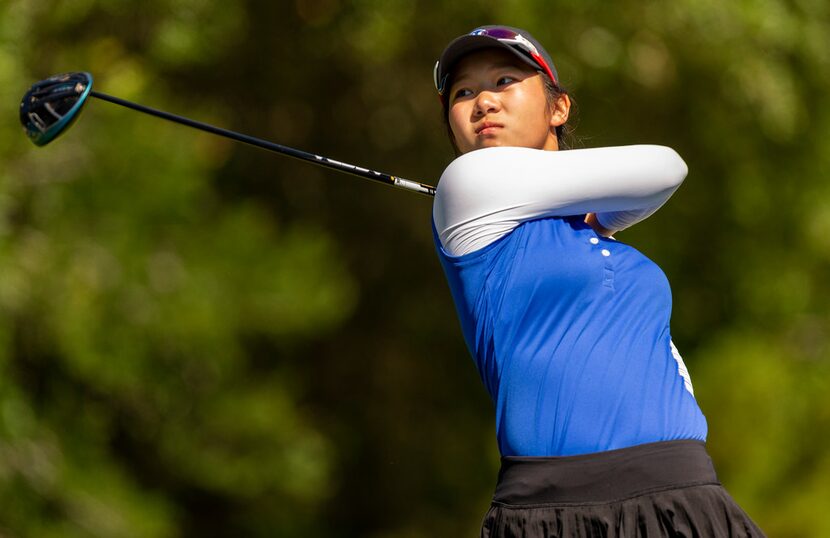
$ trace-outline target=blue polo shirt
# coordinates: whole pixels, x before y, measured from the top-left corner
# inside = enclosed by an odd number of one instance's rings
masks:
[[[479,250],[460,256],[447,255],[436,235],[435,242],[455,303],[464,336],[485,386],[495,404],[497,439],[502,456],[566,456],[610,450],[651,442],[681,439],[706,440],[707,423],[696,402],[680,354],[673,354],[670,333],[671,293],[668,281],[658,266],[631,246],[598,235],[579,217],[533,219],[517,226],[513,231]]]

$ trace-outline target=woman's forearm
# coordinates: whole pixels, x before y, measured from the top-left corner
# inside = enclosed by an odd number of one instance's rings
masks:
[[[468,153],[452,162],[445,171],[438,186],[433,212],[434,221],[443,246],[450,254],[460,255],[480,249],[504,235],[524,221],[551,216],[564,216],[595,213],[602,227],[618,230],[646,217],[663,205],[683,181],[687,172],[686,164],[674,150],[663,146],[640,145],[563,151],[545,151],[515,147],[489,148]]]

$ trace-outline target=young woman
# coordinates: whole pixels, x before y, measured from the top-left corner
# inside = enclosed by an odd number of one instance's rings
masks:
[[[624,536],[764,536],[721,486],[705,449],[706,422],[694,398],[692,383],[669,333],[671,298],[668,280],[658,267],[635,249],[612,238],[611,234],[646,218],[666,202],[687,175],[686,164],[671,148],[649,145],[559,151],[571,104],[546,50],[523,29],[487,25],[449,43],[435,66],[435,83],[442,100],[450,138],[459,157],[448,166],[440,180],[432,213],[436,244],[458,312],[465,339],[496,409],[497,438],[503,459],[494,498],[481,530],[482,537]]]

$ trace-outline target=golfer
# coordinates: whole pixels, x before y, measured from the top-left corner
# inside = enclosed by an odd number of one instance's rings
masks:
[[[497,441],[503,459],[492,504],[483,522],[481,537],[644,536],[764,536],[719,483],[704,444],[708,425],[695,400],[689,374],[670,336],[671,297],[669,283],[659,267],[634,248],[611,237],[613,233],[645,219],[666,202],[684,180],[688,167],[673,149],[654,145],[562,150],[570,102],[547,51],[526,31],[503,26],[484,26],[449,43],[435,66],[435,83],[443,104],[450,139],[459,156],[443,172],[435,199],[433,221],[437,251],[445,271],[467,345],[495,406]]]

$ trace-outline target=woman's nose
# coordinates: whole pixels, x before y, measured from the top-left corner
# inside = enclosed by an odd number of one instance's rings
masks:
[[[480,92],[476,98],[475,107],[475,111],[478,115],[482,115],[496,111],[499,109],[500,105],[498,98],[494,92],[487,91],[486,90]]]

